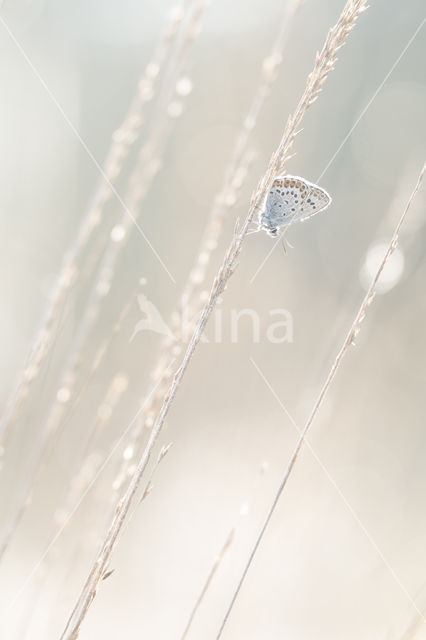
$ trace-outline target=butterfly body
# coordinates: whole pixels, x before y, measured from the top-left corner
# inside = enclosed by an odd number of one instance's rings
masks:
[[[276,237],[280,228],[306,219],[327,208],[331,202],[331,198],[325,190],[306,180],[297,176],[286,175],[282,177],[278,175],[274,180],[266,199],[264,208],[259,217],[259,229],[265,230],[269,235]]]

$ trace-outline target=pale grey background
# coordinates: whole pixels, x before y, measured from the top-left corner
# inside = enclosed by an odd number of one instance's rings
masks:
[[[81,632],[81,640],[132,638],[178,639],[212,562],[233,525],[238,522],[237,535],[196,618],[190,638],[212,640],[297,437],[294,427],[250,362],[252,356],[296,422],[303,426],[364,293],[360,277],[367,250],[390,235],[425,159],[426,31],[423,27],[320,182],[334,196],[331,209],[288,233],[294,250],[276,250],[252,286],[248,282],[272,244],[267,236],[249,236],[221,306],[225,319],[233,309],[256,308],[262,320],[262,341],[253,345],[248,322],[234,345],[225,324],[223,344],[200,344],[168,419],[160,444],[175,443],[155,475],[153,493],[136,511],[111,562],[115,574],[103,584]],[[304,449],[246,580],[223,637],[250,640],[385,640],[400,639],[417,615],[406,591],[422,611],[426,606],[424,361],[425,357],[425,195],[419,195],[400,241],[406,264],[401,278],[389,292],[377,299],[312,428],[310,443],[357,515],[357,521],[310,452]],[[141,225],[177,280],[173,285],[140,235],[135,232],[118,267],[111,296],[105,303],[95,336],[106,335],[142,276],[147,279],[145,292],[168,319],[191,266],[212,201],[221,184],[234,137],[255,90],[262,61],[274,38],[285,3],[275,0],[214,0],[205,15],[187,72],[195,85],[164,154],[164,164],[143,207]],[[0,25],[0,139],[1,401],[5,403],[42,315],[50,285],[99,179],[98,172],[14,43]],[[0,567],[3,638],[58,638],[88,570],[106,521],[106,501],[113,479],[106,469],[56,548],[55,568],[37,597],[37,578],[27,585],[13,611],[8,606],[51,539],[53,512],[80,463],[78,442],[88,428],[112,374],[122,371],[129,376],[129,393],[114,415],[103,445],[106,453],[137,411],[140,386],[149,379],[160,337],[143,333],[129,345],[138,308],[65,427],[27,513]],[[119,125],[161,32],[170,2],[6,2],[0,13],[97,160],[102,164],[113,130]],[[373,0],[346,44],[319,100],[306,117],[288,171],[316,180],[426,15],[423,0]],[[307,0],[294,21],[279,76],[254,133],[255,160],[239,201],[231,213],[207,280],[208,289],[239,216],[245,216],[250,195],[279,140],[288,114],[295,108],[317,50],[343,7],[343,0]],[[55,378],[83,308],[78,295],[67,302],[64,327],[41,390],[17,430],[2,481],[5,519],[25,475],[25,466],[54,388]],[[273,346],[264,339],[270,309],[286,308],[294,318],[294,343]],[[21,629],[36,597],[39,605],[26,635]],[[111,219],[121,210],[115,200],[108,208]],[[249,515],[239,520],[239,509],[248,500]],[[420,626],[415,638],[426,638],[426,627]]]

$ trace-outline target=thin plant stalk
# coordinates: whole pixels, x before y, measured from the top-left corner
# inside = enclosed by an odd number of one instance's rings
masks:
[[[206,596],[215,576],[223,561],[228,550],[233,543],[241,518],[248,513],[248,503],[244,502],[241,506],[239,512],[239,521],[232,526],[223,544],[212,565],[202,588],[196,600],[189,616],[183,633],[180,640],[186,640],[197,612]],[[267,466],[264,462],[260,468],[257,478],[257,481],[265,472]],[[256,488],[257,483],[256,481],[254,488]]]
[[[288,119],[282,139],[252,197],[248,214],[240,230],[235,234],[216,277],[211,291],[196,328],[189,342],[181,364],[174,376],[152,430],[146,447],[138,463],[134,474],[124,494],[118,503],[112,522],[61,637],[64,640],[75,640],[78,636],[81,625],[95,597],[97,589],[104,573],[133,500],[150,458],[153,449],[162,430],[166,417],[209,318],[230,277],[236,268],[239,254],[257,208],[263,203],[272,184],[274,177],[282,171],[289,155],[303,118],[307,110],[315,101],[319,95],[326,79],[334,67],[337,60],[337,54],[355,25],[360,14],[367,9],[366,0],[348,0],[335,26],[330,29],[321,52],[317,54],[313,70],[308,77],[305,89],[293,115]]]
[[[99,407],[97,414],[86,440],[82,457],[83,461],[66,490],[60,506],[56,510],[52,518],[53,528],[50,538],[57,541],[59,530],[63,534],[70,524],[76,505],[81,502],[81,496],[86,494],[94,484],[95,479],[104,459],[103,451],[94,449],[99,436],[114,413],[127,387],[127,377],[123,374],[116,374],[109,386],[103,402]],[[32,587],[32,593],[40,596],[49,577],[51,569],[59,558],[60,553],[56,546],[52,545],[42,558],[37,567],[37,574]],[[34,615],[40,603],[38,598],[33,595],[28,604],[28,610],[26,616],[22,620],[20,637],[29,631]],[[77,539],[76,546],[81,547],[81,540]],[[70,562],[71,566],[76,566],[72,558]],[[60,588],[59,594],[63,592]]]
[[[26,509],[30,504],[33,491],[39,476],[42,471],[51,451],[53,444],[48,439],[43,441],[31,458],[35,460],[31,467],[30,479],[26,484],[24,489],[20,497],[17,501],[17,505],[6,530],[3,535],[0,547],[0,559],[2,558],[15,531]],[[89,372],[83,384],[83,388],[88,385],[95,375],[107,353],[113,339],[119,332],[121,326],[124,319],[127,315],[131,306],[129,303],[123,310],[110,335],[106,338],[97,351],[95,355]],[[68,422],[72,415],[80,398],[80,393],[74,395],[72,408],[71,406],[67,415],[67,420],[62,422],[62,427]],[[58,402],[55,412],[49,415],[49,420],[57,419],[64,415],[58,411],[64,403]],[[97,420],[95,420],[89,432],[97,429]],[[53,432],[49,431],[47,435],[55,436]],[[107,400],[109,397],[109,392],[107,392]]]
[[[167,383],[172,379],[173,371],[169,365],[172,353],[175,357],[182,349],[180,345],[195,326],[202,301],[201,290],[212,255],[218,244],[226,214],[236,202],[238,190],[242,187],[243,182],[246,177],[251,156],[249,145],[262,108],[278,75],[278,69],[282,64],[284,51],[292,19],[305,0],[293,0],[285,6],[283,18],[278,29],[278,33],[269,53],[263,60],[261,76],[250,106],[241,124],[231,155],[230,161],[225,173],[223,185],[215,198],[199,250],[180,298],[177,311],[172,316],[173,337],[165,337],[160,350],[159,360],[155,368],[154,379],[161,382],[151,399],[133,432],[126,454],[119,463],[110,500],[115,505],[116,496],[129,476],[129,470],[137,457],[147,429],[151,427],[150,418],[161,405]]]
[[[232,527],[219,553],[215,559],[206,580],[189,616],[186,626],[180,640],[186,640],[196,614],[203,601],[214,578],[226,554],[234,539],[236,530]]]
[[[105,430],[118,403],[127,389],[128,381],[126,374],[114,376],[100,404],[95,418],[92,422],[85,442],[82,455],[83,461],[80,466],[79,472],[73,478],[61,506],[57,508],[53,518],[54,530],[51,536],[51,540],[56,541],[64,532],[69,525],[73,515],[95,480],[103,461],[92,449],[99,437]],[[127,317],[132,306],[130,302],[123,310],[113,328],[112,332],[103,342],[96,353],[88,376],[83,380],[82,387],[86,388],[98,370],[110,347],[114,337],[118,335],[124,321]],[[53,546],[51,542],[44,554],[31,573],[32,577],[37,571],[38,581],[34,591],[40,592],[42,588],[42,580],[48,576],[48,564],[52,562],[52,552]],[[33,598],[27,624],[23,619],[22,630],[30,624],[32,614],[37,605],[37,601]],[[67,417],[69,420],[79,398],[79,393],[74,398],[73,405]]]
[[[132,218],[128,216],[126,211],[122,211],[119,222],[114,228],[103,259],[92,287],[86,307],[70,349],[70,353],[61,372],[57,391],[45,423],[40,443],[34,449],[31,456],[29,478],[18,500],[0,545],[0,559],[1,559],[27,508],[38,480],[46,465],[53,448],[54,440],[64,419],[68,404],[74,393],[80,368],[84,360],[83,353],[92,330],[99,316],[102,301],[109,292],[124,239],[128,237],[134,227]],[[161,157],[167,140],[172,130],[174,121],[165,110],[138,155],[138,160],[129,180],[129,188],[126,200],[131,210],[135,212],[139,209],[142,201],[146,195],[161,164]],[[178,55],[178,64],[174,64],[174,74],[166,98],[168,103],[174,95],[176,82],[186,63],[197,33],[200,20],[207,5],[206,0],[198,0],[192,19]]]
[[[75,504],[69,515],[68,520],[70,520],[78,509],[89,491],[92,489],[93,484],[102,472],[118,448],[123,442],[130,429],[140,413],[144,410],[143,402],[138,411],[126,428],[116,441],[113,448],[106,457],[99,461],[99,468],[94,472],[94,476],[85,491],[80,497],[79,502]],[[10,603],[11,608],[15,607],[19,599],[46,556],[61,534],[61,530],[59,530],[54,538],[50,542],[48,547],[45,551],[42,556],[33,568],[20,588],[13,598]],[[155,393],[155,384],[151,392]],[[69,522],[65,522],[65,527]]]
[[[270,507],[259,532],[241,576],[222,621],[216,640],[220,638],[247,574],[280,498],[294,467],[309,430],[320,408],[340,365],[344,358],[350,346],[354,343],[367,312],[375,297],[377,283],[387,262],[397,247],[400,231],[412,203],[421,185],[426,168],[426,163],[420,173],[415,187],[410,196],[403,212],[396,227],[384,257],[368,289],[343,343],[338,353],[310,414],[303,428]]]
[[[182,345],[189,337],[196,325],[198,314],[203,307],[202,288],[205,281],[207,269],[224,227],[224,219],[236,201],[238,192],[246,178],[252,154],[249,148],[251,138],[262,108],[277,77],[292,19],[297,12],[304,0],[292,0],[285,8],[283,18],[279,26],[278,33],[270,52],[263,61],[261,77],[251,104],[238,132],[221,188],[214,200],[200,246],[199,250],[178,303],[178,310],[172,314],[171,324],[173,336],[167,336],[161,345],[159,358],[154,371],[154,379],[161,382],[133,432],[129,448],[133,453],[132,457],[121,461],[113,487],[116,492],[121,491],[123,482],[128,478],[127,469],[137,457],[143,444],[146,431],[152,427],[151,418],[160,407],[167,387],[173,375],[173,370],[168,366],[172,355],[179,355],[182,351]],[[114,492],[111,496],[112,505],[117,500]]]
[[[292,0],[286,5],[283,17],[278,30],[278,34],[269,53],[263,61],[261,77],[251,104],[243,120],[234,144],[229,164],[225,173],[224,180],[221,190],[215,198],[208,225],[204,233],[199,252],[179,304],[182,317],[194,316],[198,309],[193,309],[192,304],[195,300],[195,292],[200,290],[200,286],[204,281],[207,268],[210,262],[213,251],[217,246],[226,211],[232,207],[237,200],[237,194],[247,174],[248,163],[251,155],[249,150],[252,134],[258,120],[261,111],[276,79],[283,60],[283,54],[289,32],[292,19],[296,14],[304,0]]]
[[[70,524],[75,505],[81,502],[81,495],[88,492],[91,488],[102,463],[102,455],[100,451],[94,454],[89,454],[81,471],[78,475],[86,480],[85,487],[81,487],[83,491],[79,488],[71,498],[69,505],[70,510],[64,522],[64,528]],[[74,542],[74,548],[71,554],[68,563],[68,569],[62,580],[62,587],[58,586],[58,600],[63,601],[61,595],[70,581],[72,576],[73,568],[80,561],[82,549],[81,539]],[[140,502],[146,499],[150,494],[153,487],[152,483],[153,477],[162,461],[170,450],[172,442],[162,448],[158,456],[155,464],[146,483]],[[137,511],[138,507],[137,505],[129,516],[123,529],[123,534],[129,525]],[[101,579],[106,580],[115,570],[107,567]],[[51,612],[55,613],[55,603],[51,604]],[[50,621],[46,620],[47,628],[50,628]],[[73,485],[79,482],[77,478]],[[55,554],[51,554],[58,556],[57,550]],[[90,473],[90,478],[86,476]],[[38,593],[38,589],[32,589],[37,591]]]
[[[165,30],[151,60],[147,65],[138,83],[138,90],[120,127],[114,132],[111,145],[102,169],[102,178],[95,193],[91,204],[80,225],[75,238],[65,254],[56,283],[50,295],[45,313],[31,345],[24,368],[18,378],[0,423],[0,457],[4,452],[10,430],[17,420],[20,410],[28,395],[31,384],[39,374],[42,365],[55,339],[55,328],[58,315],[79,275],[78,262],[94,231],[100,224],[102,211],[114,192],[113,183],[117,179],[121,172],[132,145],[137,138],[144,119],[143,114],[146,104],[151,101],[155,94],[155,86],[182,22],[191,5],[191,1],[184,0],[169,16]]]

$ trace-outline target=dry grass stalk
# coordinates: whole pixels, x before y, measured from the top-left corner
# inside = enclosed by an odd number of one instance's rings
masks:
[[[128,487],[116,508],[114,517],[103,543],[61,637],[68,640],[77,638],[80,627],[95,596],[100,581],[105,571],[119,534],[127,515],[171,405],[203,331],[219,297],[223,292],[229,279],[233,272],[245,238],[257,207],[261,205],[266,197],[275,175],[281,172],[288,157],[299,127],[306,111],[316,100],[328,75],[332,70],[337,59],[337,53],[343,45],[347,36],[354,27],[358,17],[367,7],[366,0],[348,0],[336,25],[330,29],[321,53],[317,54],[313,71],[308,78],[306,87],[294,114],[288,120],[283,137],[278,148],[273,155],[266,171],[252,197],[247,217],[240,231],[235,234],[214,282],[209,298],[205,306],[193,335],[188,345],[180,367],[175,374],[167,392],[151,433],[147,444]]]
[[[226,612],[217,636],[217,640],[221,637],[222,633],[245,578],[282,493],[287,483],[306,438],[307,434],[343,359],[349,348],[354,343],[367,312],[375,297],[377,283],[388,260],[397,247],[400,231],[412,203],[421,185],[426,168],[426,163],[422,169],[414,189],[410,196],[408,201],[396,227],[384,257],[352,323],[342,346],[339,351],[307,421],[302,429],[297,443],[264,521],[239,581]]]
[[[162,111],[157,124],[139,153],[138,160],[129,180],[129,186],[126,198],[128,209],[122,212],[118,224],[114,227],[104,256],[98,270],[90,295],[70,349],[70,354],[63,367],[55,396],[47,417],[40,441],[34,449],[28,465],[30,470],[28,481],[15,505],[15,509],[0,545],[0,558],[2,557],[30,501],[37,482],[46,465],[52,451],[55,438],[61,425],[63,426],[69,404],[75,394],[80,368],[84,360],[83,354],[88,340],[99,316],[102,302],[110,290],[116,267],[125,240],[134,228],[134,218],[129,217],[127,210],[139,211],[141,203],[148,192],[161,163],[161,157],[175,120],[169,116],[166,109]],[[200,20],[207,5],[206,0],[198,0],[193,14],[173,65],[173,73],[168,77],[167,90],[162,93],[167,106],[173,99],[177,81],[184,68],[199,29]]]
[[[76,505],[80,505],[82,501],[82,496],[86,495],[94,483],[105,456],[101,450],[93,450],[93,446],[96,442],[98,437],[114,412],[127,387],[127,378],[122,374],[117,374],[112,381],[108,389],[103,403],[99,408],[84,446],[83,461],[79,467],[78,471],[73,477],[66,491],[60,507],[57,508],[52,519],[53,527],[49,539],[55,542],[67,529],[76,510]],[[55,562],[59,560],[60,556],[56,545],[51,543],[37,565],[36,570],[36,577],[32,586],[32,593],[41,594],[50,574],[49,573]],[[30,601],[26,618],[22,622],[22,637],[28,632],[38,605],[38,599],[33,596]],[[80,547],[82,541],[78,540],[77,545]],[[72,561],[71,566],[75,566]]]
[[[41,367],[55,338],[55,329],[59,313],[79,275],[78,262],[94,231],[100,224],[102,211],[114,192],[113,182],[117,179],[121,172],[132,145],[137,138],[143,119],[143,111],[146,104],[152,100],[155,94],[156,84],[180,27],[193,2],[186,0],[176,7],[170,15],[163,35],[151,60],[147,65],[139,81],[137,93],[120,127],[114,132],[111,145],[102,169],[103,175],[91,204],[81,223],[74,241],[65,254],[58,278],[47,305],[44,317],[41,322],[40,328],[33,341],[23,370],[19,376],[0,424],[0,457],[4,452],[9,431],[16,422],[20,409],[28,394],[32,381],[38,376]]]
[[[122,489],[123,482],[129,478],[128,469],[138,458],[146,433],[152,426],[155,413],[161,406],[162,400],[173,375],[173,371],[169,365],[172,358],[182,354],[182,346],[189,338],[196,325],[198,315],[202,308],[203,300],[202,288],[205,281],[207,269],[216,248],[222,231],[225,217],[236,201],[238,193],[247,174],[250,155],[249,144],[261,110],[277,77],[278,69],[282,62],[282,56],[291,22],[304,0],[294,0],[285,7],[283,19],[279,27],[278,34],[269,54],[263,61],[261,78],[246,116],[243,119],[231,156],[230,162],[225,172],[224,182],[220,191],[214,201],[200,247],[187,281],[178,303],[178,311],[173,313],[170,325],[173,331],[173,337],[167,337],[163,340],[160,350],[159,359],[155,367],[153,378],[158,385],[156,393],[151,395],[151,400],[146,406],[146,410],[133,431],[129,448],[134,452],[131,459],[123,459],[119,465],[113,487],[116,492]],[[114,492],[111,496],[112,503],[117,502]]]
[[[70,520],[73,516],[92,487],[97,478],[106,466],[118,448],[123,442],[138,416],[138,414],[144,410],[144,405],[143,403],[138,412],[130,423],[127,428],[119,437],[115,444],[113,450],[109,452],[107,456],[104,455],[99,458],[95,455],[90,456],[85,462],[83,466],[87,469],[91,469],[92,477],[86,489],[80,492],[79,502],[75,503],[76,496],[73,497],[73,507],[70,511],[68,506],[68,515],[65,521],[63,521],[62,527],[68,526]],[[22,594],[46,558],[62,532],[62,528],[59,528],[40,559],[33,568],[20,588],[13,598],[10,605],[11,607],[15,607]],[[169,447],[164,447],[160,453],[158,458],[157,465],[169,450]],[[155,393],[155,385],[151,392]],[[76,480],[77,485],[79,480]]]
[[[210,569],[209,573],[189,615],[188,620],[180,640],[186,640],[196,614],[206,596],[213,579],[224,559],[226,554],[234,541],[237,530],[242,517],[245,517],[249,511],[249,504],[246,500],[241,506],[239,512],[239,520],[230,530],[224,542]],[[268,465],[264,463],[261,464],[257,478],[257,480],[264,475]],[[256,481],[254,489],[257,485],[257,481]]]
[[[130,477],[134,461],[138,459],[147,429],[152,427],[152,417],[160,407],[164,394],[173,375],[173,370],[170,366],[170,361],[182,352],[182,345],[195,328],[197,317],[202,305],[202,286],[205,280],[207,268],[213,253],[217,247],[225,216],[236,202],[238,191],[241,187],[247,174],[250,155],[248,147],[261,110],[277,77],[278,68],[282,63],[282,56],[291,22],[304,0],[294,0],[285,7],[283,19],[279,27],[278,34],[269,54],[263,61],[261,78],[247,114],[244,118],[234,146],[229,165],[225,173],[224,182],[220,191],[214,202],[198,253],[179,302],[179,310],[172,315],[173,338],[166,337],[163,341],[153,378],[158,387],[155,393],[149,394],[151,400],[146,403],[146,409],[140,420],[134,429],[124,455],[119,459],[112,492],[110,497],[112,506],[116,504],[116,496]]]
[[[50,452],[50,448],[37,449],[38,454],[36,458],[39,466],[35,470],[20,497],[17,501],[17,505],[2,539],[0,547],[0,559],[2,558],[15,531],[26,509],[31,502],[32,494],[40,472],[43,468],[43,463]],[[83,382],[82,389],[86,388],[97,372],[114,338],[119,332],[123,321],[127,315],[131,305],[129,304],[124,308],[111,333],[97,351],[89,373]],[[109,407],[111,414],[119,397],[115,399],[114,392],[124,393],[128,383],[124,375],[115,376],[104,398],[103,407]],[[109,417],[102,416],[100,411],[92,423],[87,436],[87,442],[84,448],[85,453],[90,457],[89,453],[92,442],[108,423]],[[73,405],[67,415],[67,422],[71,417],[80,398],[80,393],[74,397]],[[58,532],[54,532],[54,539],[58,538]],[[58,530],[63,528],[59,523]]]
[[[237,200],[238,193],[247,175],[250,154],[249,144],[261,110],[277,78],[292,19],[305,0],[294,0],[286,6],[277,36],[267,57],[263,60],[261,77],[251,104],[246,115],[243,119],[231,156],[230,162],[226,170],[222,187],[215,199],[197,256],[179,301],[179,311],[172,315],[173,338],[167,337],[163,340],[158,363],[155,368],[154,379],[161,383],[147,404],[144,413],[134,431],[125,453],[132,452],[131,458],[127,455],[122,457],[116,475],[111,496],[112,504],[116,503],[116,493],[120,491],[127,480],[132,466],[138,457],[146,430],[152,427],[152,417],[161,405],[167,385],[174,373],[170,366],[171,357],[182,352],[182,344],[194,328],[202,303],[202,286],[206,277],[206,271],[221,234],[225,217]],[[189,631],[192,619],[207,590],[206,585],[193,612],[185,634]],[[213,570],[209,584],[219,564]]]
[[[73,477],[68,490],[61,506],[57,508],[53,518],[54,528],[47,548],[40,559],[32,570],[13,601],[15,603],[34,576],[37,575],[38,580],[34,590],[38,592],[42,591],[42,580],[48,576],[49,567],[54,559],[54,545],[58,539],[69,525],[71,519],[88,493],[105,463],[105,455],[92,450],[94,444],[95,446],[99,435],[105,430],[118,403],[127,389],[128,381],[124,373],[114,376],[104,397],[100,404],[95,418],[91,423],[84,446],[82,455],[83,461],[80,466],[80,471]],[[80,383],[83,389],[89,386],[109,349],[113,340],[120,332],[123,322],[127,317],[133,302],[133,297],[122,311],[110,334],[103,342],[97,351],[88,376]],[[31,603],[27,624],[30,623],[32,614],[37,606],[37,602],[34,598]],[[79,399],[79,394],[77,394],[67,417],[69,420]],[[26,629],[23,619],[22,630]],[[85,479],[86,483],[80,482],[81,478]]]
[[[211,211],[208,225],[204,233],[199,252],[180,300],[179,306],[181,316],[179,320],[185,334],[192,330],[194,326],[185,327],[185,319],[193,319],[199,310],[199,300],[197,296],[205,279],[207,268],[210,263],[213,251],[216,249],[226,213],[237,201],[238,192],[241,188],[246,177],[251,154],[249,148],[249,144],[261,110],[277,77],[289,31],[291,20],[297,12],[304,0],[294,0],[286,6],[276,39],[269,54],[263,61],[261,78],[249,109],[244,118],[233,149],[230,162],[225,173],[224,182],[220,191],[216,197]]]
[[[195,603],[188,620],[187,624],[181,637],[181,640],[185,640],[188,636],[192,623],[199,608],[211,584],[216,573],[224,558],[227,551],[233,542],[235,534],[235,528],[232,528],[229,533],[222,547],[211,568],[205,583]]]
[[[1,541],[0,548],[0,559],[2,558],[16,529],[26,509],[31,503],[32,495],[39,477],[44,468],[52,449],[54,436],[56,432],[53,428],[56,424],[53,422],[65,417],[60,408],[65,407],[65,403],[59,401],[54,404],[47,423],[48,430],[46,435],[51,437],[45,437],[33,452],[30,468],[29,479],[16,502],[15,507]],[[89,372],[82,385],[80,393],[74,395],[73,404],[69,409],[66,419],[62,423],[62,427],[68,422],[80,398],[81,393],[95,376],[114,338],[119,332],[123,322],[129,311],[131,305],[127,304],[114,326],[110,335],[102,344],[96,353]],[[99,427],[96,419],[92,424],[89,435]],[[108,402],[109,392],[105,401]]]

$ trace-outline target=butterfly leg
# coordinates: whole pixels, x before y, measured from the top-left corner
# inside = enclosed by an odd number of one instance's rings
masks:
[[[253,221],[252,219],[251,224],[253,225],[252,228],[247,231],[246,235],[250,235],[254,233],[258,233],[260,231],[262,227],[262,223],[260,217],[257,221]]]
[[[255,225],[257,226],[251,229],[247,229],[249,230],[246,232],[246,235],[251,235],[260,231],[260,229],[259,225]]]

